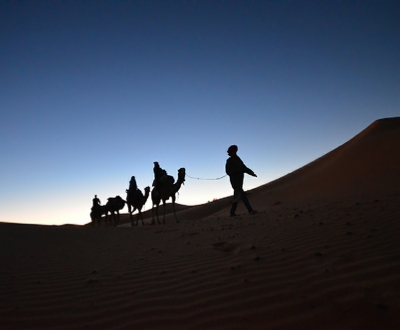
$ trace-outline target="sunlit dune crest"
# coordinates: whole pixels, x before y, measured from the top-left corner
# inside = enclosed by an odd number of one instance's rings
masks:
[[[0,224],[1,253],[0,329],[37,329],[46,328],[69,329],[320,329],[398,329],[400,325],[400,299],[398,294],[400,279],[400,117],[377,120],[349,141],[303,167],[283,177],[248,192],[249,199],[259,214],[248,216],[243,205],[239,204],[237,217],[229,217],[231,196],[201,205],[189,207],[178,205],[176,214],[181,223],[175,223],[171,214],[167,216],[165,225],[130,226],[129,216],[122,214],[120,227],[76,226],[43,226],[8,224]],[[151,209],[145,213],[145,223],[151,223]]]
[[[270,191],[274,189],[281,190],[287,198],[292,195],[296,198],[319,195],[324,198],[330,195],[339,197],[345,195],[355,195],[370,192],[381,192],[397,191],[400,183],[400,152],[400,117],[377,120],[349,141],[323,156],[301,168],[273,182],[259,188],[255,191]]]

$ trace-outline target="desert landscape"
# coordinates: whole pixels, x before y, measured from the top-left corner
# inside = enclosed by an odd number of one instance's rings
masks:
[[[164,225],[131,226],[128,214],[121,215],[121,226],[47,226],[0,223],[1,250],[0,291],[0,329],[400,329],[400,117],[377,120],[349,141],[305,166],[283,177],[248,192],[248,197],[258,214],[249,216],[241,202],[238,208],[239,217],[228,217],[232,196],[205,204],[191,207],[180,206],[177,213],[180,223],[175,223],[172,213],[168,215]],[[151,214],[148,210],[145,214],[145,224],[151,223]]]

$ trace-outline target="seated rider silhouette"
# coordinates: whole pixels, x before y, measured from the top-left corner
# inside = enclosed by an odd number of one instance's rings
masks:
[[[165,185],[172,185],[175,181],[173,177],[167,174],[166,170],[165,170],[160,167],[158,162],[154,162],[154,166],[153,170],[154,174],[153,188],[154,187],[156,192],[159,193],[161,188]]]
[[[97,207],[101,205],[101,203],[97,196],[98,195],[95,195],[92,201],[93,204],[91,210],[93,210]]]
[[[154,177],[153,186],[155,187],[156,191],[159,191],[162,177],[168,173],[163,169],[160,166],[158,162],[154,162],[154,169],[153,167]]]
[[[138,188],[137,189],[137,184],[134,176],[132,176],[129,183],[129,187],[127,191],[128,192],[130,196],[135,196],[136,193]]]

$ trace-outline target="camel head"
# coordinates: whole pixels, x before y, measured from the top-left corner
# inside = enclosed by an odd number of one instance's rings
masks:
[[[144,193],[145,193],[143,197],[144,197],[144,203],[146,202],[150,194],[150,187],[148,186],[144,188]]]
[[[180,168],[178,171],[178,181],[182,182],[183,185],[185,181],[185,168]]]

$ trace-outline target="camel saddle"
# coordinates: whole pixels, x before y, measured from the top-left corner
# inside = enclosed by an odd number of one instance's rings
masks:
[[[127,191],[129,197],[127,198],[130,199],[130,198],[137,199],[142,198],[143,196],[142,192],[138,189],[134,189],[136,190],[126,190],[126,193]]]
[[[162,186],[173,185],[175,181],[173,176],[169,175],[165,175],[160,178],[160,185]]]

